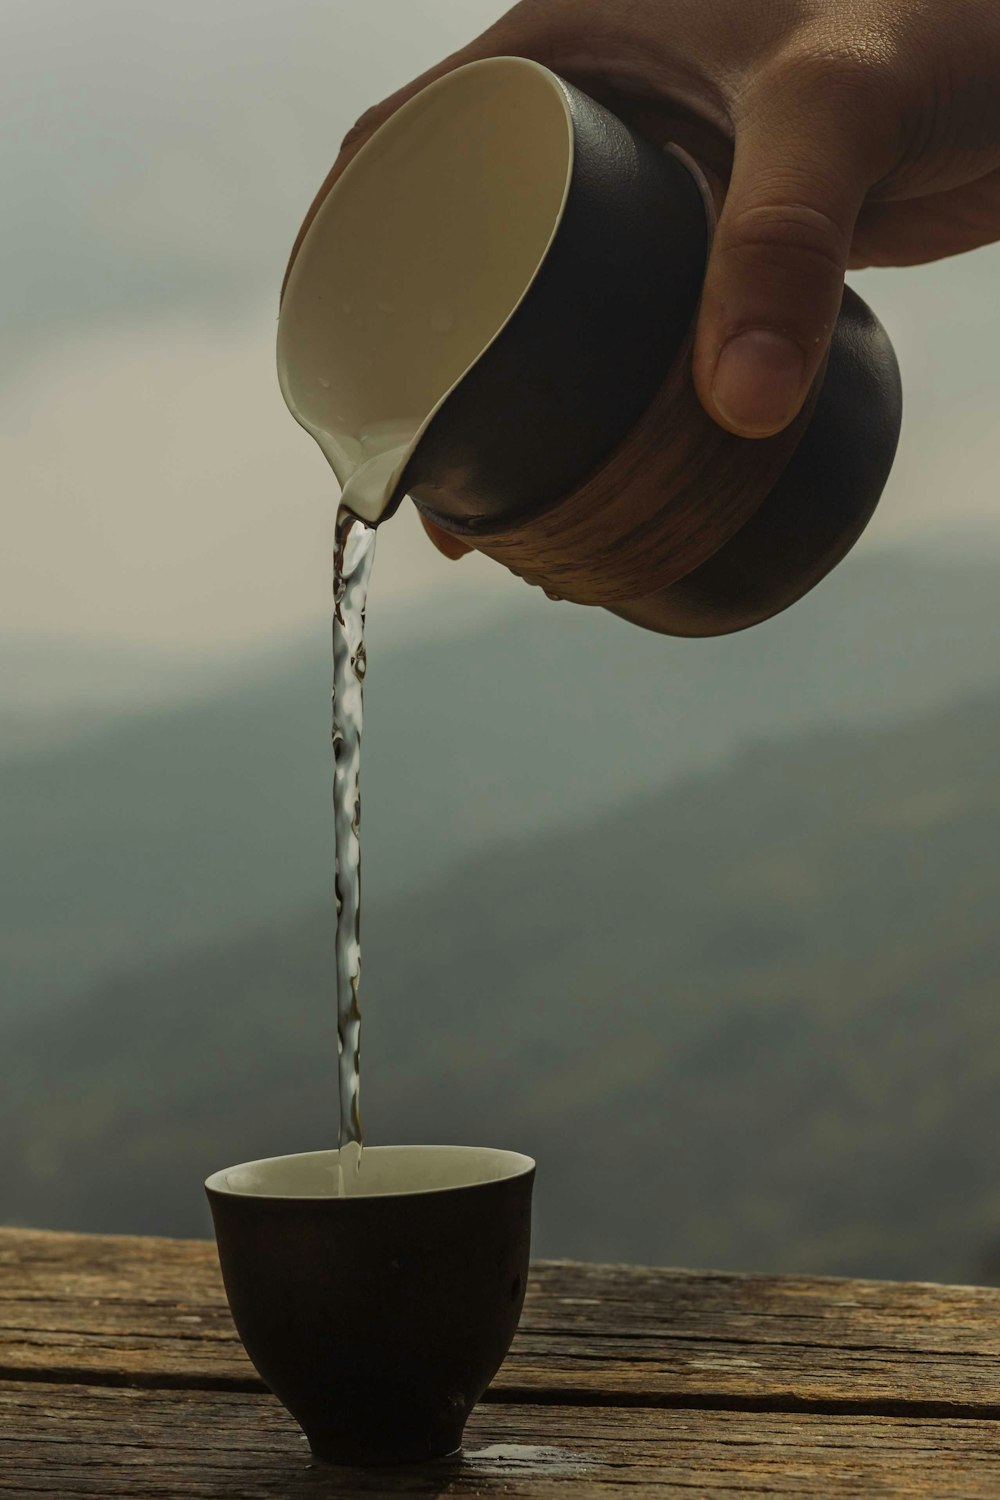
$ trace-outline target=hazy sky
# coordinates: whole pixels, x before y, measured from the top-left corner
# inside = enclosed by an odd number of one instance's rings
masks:
[[[325,623],[328,606],[328,542],[335,491],[320,454],[284,412],[272,369],[277,289],[294,231],[346,128],[362,109],[482,28],[505,7],[480,0],[183,0],[157,6],[130,0],[0,0],[0,187],[4,203],[4,269],[0,290],[0,451],[6,499],[6,544],[0,553],[1,630],[7,635],[136,642],[216,653]],[[917,271],[868,275],[858,282],[890,329],[902,363],[908,415],[896,473],[867,546],[938,540],[944,520],[970,538],[1000,534],[1000,506],[994,490],[1000,447],[993,413],[1000,393],[1000,251]],[[483,559],[452,566],[437,557],[409,517],[382,528],[374,592],[386,609],[448,590],[481,590],[492,601],[521,588]]]

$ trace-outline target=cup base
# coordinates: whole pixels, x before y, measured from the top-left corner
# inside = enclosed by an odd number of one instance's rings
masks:
[[[455,1458],[461,1455],[463,1429],[439,1442],[393,1446],[346,1445],[338,1442],[325,1444],[320,1440],[308,1439],[312,1457],[320,1464],[330,1467],[394,1467],[432,1463]]]

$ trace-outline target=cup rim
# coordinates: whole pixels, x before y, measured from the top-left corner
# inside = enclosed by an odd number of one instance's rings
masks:
[[[337,1148],[287,1154],[237,1163],[215,1171],[204,1182],[205,1191],[230,1200],[285,1202],[322,1202],[342,1204],[401,1198],[420,1198],[479,1189],[500,1181],[511,1181],[528,1175],[536,1169],[536,1161],[525,1154],[501,1148],[459,1145],[365,1146],[364,1156],[377,1155],[388,1152],[404,1155],[435,1152],[460,1158],[468,1154],[487,1156],[509,1168],[491,1176],[480,1176],[471,1181],[447,1183],[440,1186],[338,1195],[329,1193],[290,1193],[250,1191],[229,1184],[229,1174],[266,1168],[277,1168],[286,1163],[311,1159],[336,1158],[339,1154]]]

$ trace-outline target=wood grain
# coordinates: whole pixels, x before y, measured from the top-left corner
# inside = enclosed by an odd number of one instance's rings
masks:
[[[991,1289],[663,1270],[544,1262],[534,1264],[522,1324],[509,1358],[490,1391],[490,1399],[670,1406],[697,1404],[777,1410],[809,1409],[1000,1416],[1000,1292]],[[0,1232],[0,1372],[13,1377],[255,1391],[261,1385],[234,1335],[211,1242]]]
[[[267,1395],[116,1390],[94,1387],[2,1384],[0,1388],[0,1495],[59,1497],[156,1497],[160,1500],[199,1500],[391,1495],[545,1497],[600,1497],[702,1497],[706,1500],[781,1496],[804,1500],[871,1496],[948,1500],[993,1500],[1000,1491],[1000,1427],[990,1422],[685,1411],[625,1410],[603,1407],[497,1405],[480,1407],[469,1422],[463,1456],[430,1467],[360,1471],[315,1466],[293,1420]]]
[[[396,1495],[537,1497],[541,1500],[664,1497],[786,1497],[791,1500],[881,1496],[909,1500],[992,1500],[1000,1491],[1000,1294],[986,1289],[545,1263],[535,1265],[518,1343],[495,1384],[469,1422],[464,1456],[430,1468],[359,1471],[324,1469],[313,1462],[294,1422],[261,1387],[232,1332],[212,1243],[0,1231],[0,1383],[0,1496],[190,1499]]]

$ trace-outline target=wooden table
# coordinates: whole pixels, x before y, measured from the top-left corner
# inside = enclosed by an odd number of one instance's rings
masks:
[[[235,1337],[223,1296],[213,1244],[203,1242],[62,1235],[0,1230],[0,1495],[55,1497],[242,1497],[314,1497],[364,1495],[587,1497],[824,1497],[853,1496],[1000,1497],[1000,1290],[547,1263],[536,1264],[518,1339],[495,1384],[469,1422],[463,1457],[421,1469],[360,1471],[315,1466],[293,1421],[262,1387]]]

